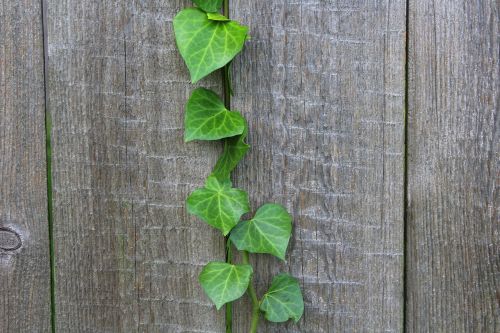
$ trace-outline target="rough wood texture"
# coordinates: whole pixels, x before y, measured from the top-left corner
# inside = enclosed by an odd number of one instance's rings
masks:
[[[207,225],[187,215],[183,201],[191,191],[202,185],[220,151],[220,144],[183,143],[182,129],[184,105],[193,87],[189,85],[187,72],[176,50],[171,21],[176,13],[191,2],[170,0],[142,1],[48,0],[48,47],[49,59],[48,106],[53,118],[54,222],[56,270],[56,319],[58,332],[221,332],[224,326],[222,313],[217,313],[198,285],[197,278],[203,264],[211,260],[224,258],[223,239]],[[214,87],[221,80],[218,74],[202,84]]]
[[[220,152],[220,144],[182,143],[183,108],[192,87],[174,44],[171,20],[177,11],[192,3],[187,0],[124,1],[46,0],[48,49],[47,106],[53,121],[53,166],[56,279],[56,327],[59,332],[223,332],[223,312],[217,313],[197,283],[197,275],[205,262],[223,258],[223,242],[218,233],[185,212],[184,198],[203,182]],[[286,205],[295,217],[294,233],[286,263],[262,255],[255,267],[259,295],[265,291],[275,273],[286,270],[301,279],[307,310],[299,324],[273,325],[262,321],[259,332],[326,332],[401,331],[403,327],[403,179],[405,0],[354,0],[255,1],[231,0],[231,16],[251,26],[251,38],[245,51],[234,63],[234,106],[249,118],[251,151],[235,175],[236,185],[249,190],[254,209],[268,200]],[[499,152],[499,9],[497,1],[464,1],[409,0],[409,81],[406,327],[409,332],[496,332],[500,330],[499,284],[500,279]],[[0,333],[50,331],[49,244],[47,214],[44,109],[43,43],[40,1],[2,1],[0,7],[0,285]],[[249,303],[245,298],[234,315],[235,332],[245,332],[249,325]],[[200,84],[220,90],[219,73]]]
[[[409,31],[410,45],[409,67],[408,194],[408,224],[407,327],[409,332],[500,332],[499,287],[500,276],[499,223],[499,116],[499,12],[498,1],[424,1],[411,1]]]
[[[295,221],[294,233],[286,264],[262,255],[256,267],[258,289],[261,295],[269,285],[272,276],[279,271],[289,271],[300,279],[305,296],[306,310],[303,319],[297,324],[278,325],[261,323],[260,332],[330,332],[401,331],[403,316],[403,214],[405,1],[284,1],[258,1],[232,0],[231,16],[249,24],[252,38],[243,54],[234,64],[234,108],[242,110],[250,123],[250,142],[253,147],[236,177],[238,185],[249,190],[254,209],[267,200],[285,204],[293,214]],[[249,324],[247,301],[247,307],[235,315],[236,332],[245,332]]]
[[[43,39],[40,3],[26,0],[15,1],[4,0],[0,2],[0,257],[0,332],[6,333],[33,332],[37,331],[46,332],[50,331],[50,276],[46,178],[45,135],[44,116],[45,118],[43,59]]]

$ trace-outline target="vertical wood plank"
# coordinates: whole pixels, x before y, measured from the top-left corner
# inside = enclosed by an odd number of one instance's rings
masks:
[[[249,189],[254,207],[269,201],[285,204],[295,216],[294,232],[286,262],[282,263],[265,256],[259,256],[255,272],[260,295],[270,284],[271,276],[280,271],[288,271],[299,278],[304,291],[306,311],[299,324],[278,325],[261,323],[260,332],[332,332],[401,331],[403,316],[403,216],[405,5],[404,0],[368,1],[293,1],[289,0],[263,1],[232,0],[231,15],[249,25],[252,37],[244,53],[234,64],[234,108],[242,110],[249,120],[251,152],[236,176],[238,186]],[[245,332],[249,324],[249,308],[247,300],[245,309],[235,314],[236,332]]]
[[[49,59],[48,106],[53,118],[54,222],[56,272],[57,329],[64,332],[222,332],[224,325],[222,313],[217,313],[198,285],[197,278],[203,264],[211,260],[224,258],[223,239],[207,225],[187,215],[184,202],[188,194],[203,184],[221,148],[218,144],[183,143],[183,111],[185,103],[192,89],[185,66],[177,53],[172,28],[172,19],[179,10],[191,4],[189,1],[169,0],[143,1],[48,0],[48,45]],[[204,86],[220,89],[220,74],[202,82]]]
[[[409,332],[500,332],[499,283],[500,279],[499,220],[499,114],[499,9],[497,1],[410,1],[409,39],[409,98],[408,153],[408,242],[407,327]]]
[[[44,76],[42,14],[40,3],[26,0],[14,1],[1,0],[0,5],[0,259],[0,332],[10,333],[44,331],[50,331],[50,272],[47,204],[47,189],[46,170]]]

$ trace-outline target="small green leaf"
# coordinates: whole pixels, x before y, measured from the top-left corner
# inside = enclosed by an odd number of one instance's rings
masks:
[[[219,13],[207,13],[207,16],[209,20],[218,21],[230,21],[227,17]]]
[[[284,261],[286,251],[291,234],[292,226],[292,219],[283,206],[275,204],[267,204],[259,208],[253,219],[249,221],[242,221],[231,231],[230,239],[240,251],[244,250],[254,253],[268,253],[274,255]]]
[[[190,72],[192,82],[194,83],[216,70],[221,68],[233,59],[242,49],[248,33],[248,28],[234,21],[215,21],[208,19],[206,13],[197,8],[186,8],[177,14],[174,20],[174,29],[178,48]]]
[[[194,3],[203,10],[207,12],[217,12],[222,6],[223,0],[193,0]]]
[[[284,322],[291,318],[296,322],[298,322],[302,316],[304,309],[303,297],[297,279],[287,274],[280,274],[274,277],[270,289],[265,294],[261,302],[260,308],[265,314],[266,319],[272,322]]]
[[[204,267],[199,277],[199,282],[208,296],[214,303],[219,310],[225,303],[233,301],[241,297],[245,292],[248,286],[253,271],[251,265],[236,265],[220,262],[211,262]]]
[[[237,112],[233,112],[226,109],[223,103],[213,91],[203,88],[199,88],[194,90],[188,102],[185,119],[185,141],[188,142],[194,140],[217,140],[223,138],[235,136],[243,133],[245,126],[245,119]]]
[[[210,225],[220,230],[226,235],[231,231],[238,222],[241,216],[249,211],[249,205],[248,194],[244,191],[232,188],[232,184],[230,180],[219,181],[215,176],[209,176],[206,181],[205,187],[194,191],[187,199],[187,208],[189,213],[197,216]]]
[[[243,133],[239,136],[229,138],[225,140],[224,150],[222,155],[217,162],[212,173],[215,176],[219,179],[226,179],[230,177],[230,174],[238,164],[239,162],[244,156],[250,147],[245,141],[248,132],[248,128],[245,121],[245,127]]]

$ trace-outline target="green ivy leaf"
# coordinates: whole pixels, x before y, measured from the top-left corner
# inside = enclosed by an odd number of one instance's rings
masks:
[[[241,134],[245,128],[245,119],[237,112],[233,112],[226,109],[223,103],[213,91],[203,88],[199,88],[194,90],[188,102],[185,119],[185,141],[188,142],[194,140],[217,140],[223,138],[235,136]]]
[[[231,231],[238,222],[241,216],[249,211],[249,205],[248,194],[244,191],[232,188],[232,184],[230,180],[219,181],[216,176],[209,176],[206,181],[205,187],[194,191],[187,199],[187,208],[189,213],[197,216],[210,225],[220,230],[226,235]]]
[[[254,218],[249,221],[242,221],[235,227],[231,233],[230,239],[240,251],[244,250],[254,253],[268,253],[274,255],[284,261],[286,251],[291,234],[292,226],[292,219],[283,206],[275,204],[267,204],[258,209]]]
[[[243,133],[239,136],[229,138],[225,140],[224,150],[222,155],[217,162],[212,173],[215,176],[219,179],[226,179],[230,177],[230,174],[238,164],[240,160],[244,157],[250,147],[245,141],[248,132],[248,128],[245,121],[245,127]]]
[[[287,274],[280,274],[274,277],[270,289],[265,294],[261,302],[260,308],[265,314],[266,319],[272,322],[284,322],[291,318],[296,322],[298,322],[302,316],[304,309],[303,297],[297,279]]]
[[[207,13],[207,16],[209,20],[218,21],[231,21],[227,17],[219,13]]]
[[[248,286],[253,271],[251,265],[236,265],[220,262],[211,262],[204,267],[199,277],[199,282],[208,296],[215,304],[218,310],[226,303],[233,301],[241,297],[245,292]]]
[[[217,21],[209,20],[205,12],[197,8],[187,8],[178,13],[174,19],[174,29],[178,48],[190,72],[192,82],[195,83],[207,75],[229,63],[242,49],[248,33],[248,28],[234,21]]]
[[[194,3],[203,10],[207,12],[215,12],[219,11],[222,6],[223,0],[193,0]]]

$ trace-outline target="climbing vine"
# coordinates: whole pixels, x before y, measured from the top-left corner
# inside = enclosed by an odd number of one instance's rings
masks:
[[[263,205],[250,220],[240,222],[241,216],[251,211],[247,192],[232,186],[231,173],[250,148],[245,142],[247,134],[247,122],[239,112],[230,110],[229,96],[231,89],[229,71],[229,66],[234,57],[241,52],[248,37],[248,28],[228,18],[228,0],[193,0],[197,7],[185,8],[176,15],[173,22],[177,46],[189,70],[192,83],[196,83],[216,70],[222,69],[225,83],[225,102],[215,92],[204,88],[195,89],[188,100],[185,112],[185,127],[184,138],[186,142],[197,140],[224,140],[224,151],[202,188],[195,190],[187,199],[187,211],[223,233],[226,238],[227,257],[225,262],[210,262],[202,270],[198,280],[205,292],[218,309],[226,304],[226,332],[231,332],[231,318],[230,303],[248,293],[252,302],[252,317],[250,333],[256,332],[260,313],[264,313],[267,320],[274,322],[283,322],[293,319],[296,323],[301,317],[305,308],[298,280],[291,276],[283,273],[274,277],[268,291],[259,299],[253,286],[252,278],[254,271],[249,262],[249,253],[271,254],[284,261],[292,229],[292,218],[283,206],[270,203]],[[233,245],[241,252],[242,263],[234,263],[231,253]]]

